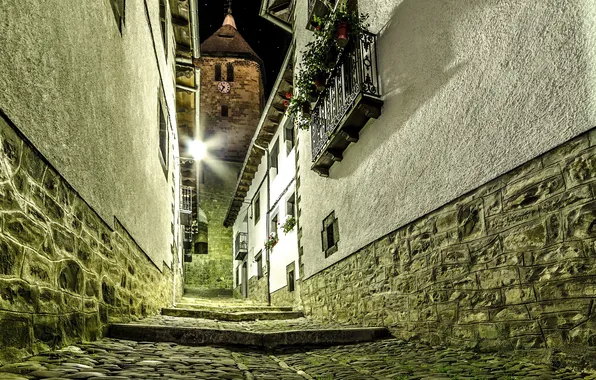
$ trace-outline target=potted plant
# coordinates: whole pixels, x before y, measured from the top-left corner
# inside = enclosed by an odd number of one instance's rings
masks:
[[[293,230],[296,224],[296,218],[293,216],[288,216],[288,217],[282,226],[282,227],[284,234],[286,234]]]
[[[270,251],[278,242],[279,240],[278,236],[277,231],[275,231],[270,234],[265,242],[265,246],[266,250]]]

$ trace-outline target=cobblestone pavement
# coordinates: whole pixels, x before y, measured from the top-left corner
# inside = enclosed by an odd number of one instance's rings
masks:
[[[323,329],[331,329],[355,327],[350,325],[337,323],[321,323],[306,317],[282,320],[263,320],[240,322],[220,321],[209,319],[162,316],[160,315],[146,318],[138,321],[132,322],[129,324],[155,325],[158,326],[184,327],[204,328],[239,331],[262,332],[270,332],[294,330]]]
[[[520,360],[505,356],[473,353],[451,349],[438,349],[419,344],[407,343],[392,339],[372,343],[316,349],[303,349],[299,351],[279,351],[268,353],[217,347],[192,347],[166,343],[149,343],[104,339],[96,342],[83,344],[29,358],[26,362],[8,365],[0,368],[0,379],[11,380],[36,379],[106,379],[121,380],[144,379],[276,379],[287,380],[416,379],[438,380],[457,379],[490,379],[501,380],[524,379],[596,379],[595,375],[565,369],[553,370],[549,365]]]

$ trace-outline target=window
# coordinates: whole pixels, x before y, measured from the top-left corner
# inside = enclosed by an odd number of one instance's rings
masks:
[[[124,24],[125,0],[110,0],[112,10],[118,27],[121,34]]]
[[[288,289],[291,293],[292,292],[295,290],[295,281],[294,270],[290,270],[292,271],[288,272],[288,280],[287,278],[288,284]]]
[[[271,219],[270,229],[270,233],[273,233],[277,232],[278,226],[278,216],[276,213]]]
[[[159,126],[159,149],[161,157],[162,163],[163,168],[167,176],[168,160],[168,130],[165,111],[165,107],[163,106],[161,98],[158,100]]]
[[[240,277],[240,265],[238,265],[236,269],[236,286],[239,286],[241,282]]]
[[[227,82],[233,82],[234,80],[234,67],[232,63],[228,63],[226,64],[227,74]]]
[[[287,119],[284,127],[284,138],[286,145],[286,151],[288,155],[295,145],[294,130],[294,118],[293,117]]]
[[[228,117],[229,113],[229,109],[227,105],[222,105],[221,108],[221,116],[224,117]]]
[[[216,64],[215,67],[215,81],[221,81],[222,75],[222,69],[221,64]]]
[[[277,173],[278,166],[279,146],[279,141],[277,138],[270,153],[270,168],[275,168]]]
[[[257,275],[259,279],[263,277],[263,267],[262,254],[262,250],[258,252],[255,258],[255,260],[257,264]]]
[[[339,231],[337,217],[336,219],[333,211],[331,214],[324,219],[323,224],[323,228],[321,232],[322,244],[322,248],[326,258],[327,257],[336,252],[338,249],[337,243],[339,242]]]
[[[292,194],[288,199],[286,203],[286,215],[294,217],[295,215],[295,194]]]
[[[160,23],[162,38],[163,45],[164,49],[164,53],[167,61],[168,54],[167,33],[167,28],[166,9],[166,5],[164,0],[160,0],[159,6],[160,8]]]
[[[256,199],[255,199],[253,208],[254,216],[254,224],[256,225],[258,222],[260,218],[260,194],[258,194]]]

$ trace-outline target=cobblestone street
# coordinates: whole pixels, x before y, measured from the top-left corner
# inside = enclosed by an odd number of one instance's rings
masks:
[[[125,380],[130,379],[297,379],[331,380],[340,379],[506,379],[596,379],[595,375],[565,369],[553,370],[549,365],[533,363],[528,360],[516,360],[506,356],[474,353],[449,349],[440,349],[391,339],[370,343],[319,349],[281,350],[271,353],[247,350],[203,346],[194,347],[165,343],[134,342],[109,339],[105,339],[92,343],[86,343],[33,357],[24,362],[8,365],[1,368],[0,378],[8,380],[41,379],[96,379],[101,378]]]

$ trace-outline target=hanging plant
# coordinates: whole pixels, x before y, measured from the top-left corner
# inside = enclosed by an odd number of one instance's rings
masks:
[[[277,232],[274,232],[270,234],[265,242],[265,246],[266,250],[270,251],[278,242],[279,240]]]
[[[316,102],[320,94],[324,92],[330,74],[340,60],[344,50],[351,41],[358,40],[367,29],[366,21],[367,15],[359,15],[355,12],[348,12],[346,4],[342,3],[335,11],[323,17],[313,16],[312,22],[315,29],[313,40],[307,44],[302,52],[302,57],[298,74],[294,84],[294,95],[290,98],[287,107],[287,113],[295,118],[297,126],[302,129],[308,129],[310,125],[311,106],[305,104]]]
[[[289,216],[284,223],[282,227],[284,234],[286,234],[293,230],[296,224],[296,218],[292,216]]]

